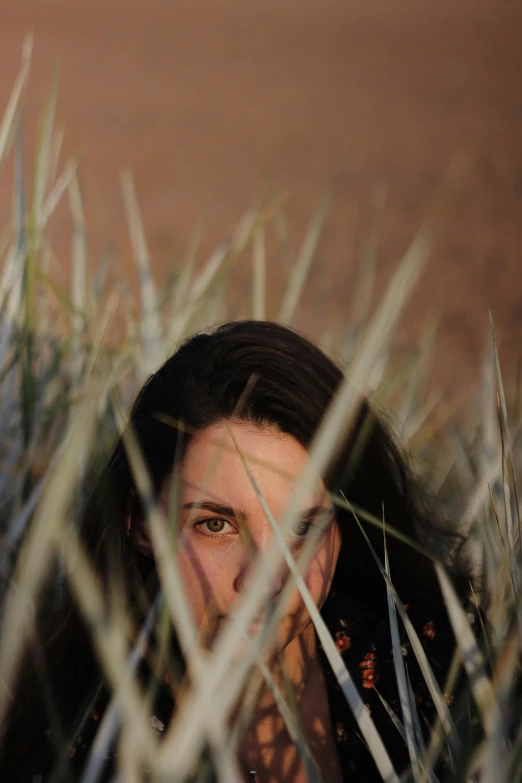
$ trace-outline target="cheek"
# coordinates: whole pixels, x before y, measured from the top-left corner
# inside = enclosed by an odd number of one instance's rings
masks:
[[[216,609],[222,612],[226,599],[227,592],[226,577],[226,571],[223,560],[198,549],[189,542],[181,537],[177,551],[177,563],[192,609],[196,623],[200,625],[209,610]]]
[[[306,574],[305,581],[312,597],[316,605],[321,608],[327,598],[333,579],[339,552],[339,536],[337,530],[332,530],[320,544],[309,565]]]

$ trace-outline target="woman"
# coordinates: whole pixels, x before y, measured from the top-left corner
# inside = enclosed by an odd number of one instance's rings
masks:
[[[279,519],[293,496],[296,480],[308,461],[308,449],[344,376],[322,352],[293,331],[269,322],[238,322],[189,339],[146,383],[133,405],[129,419],[149,469],[157,499],[167,510],[174,467],[179,466],[177,560],[203,644],[209,646],[241,595],[251,575],[255,555],[269,545],[273,531],[252,484],[254,480],[274,518]],[[408,751],[388,711],[401,717],[393,662],[385,584],[374,558],[351,511],[334,499],[346,498],[353,507],[382,520],[411,540],[418,540],[438,553],[452,539],[428,515],[405,464],[383,422],[363,399],[353,426],[325,476],[310,486],[298,521],[286,542],[295,557],[312,530],[318,537],[304,578],[354,679],[398,772],[408,766]],[[28,674],[4,732],[2,779],[16,781],[77,780],[109,697],[86,631],[70,598],[62,609],[42,619],[38,656],[28,660]],[[324,781],[380,780],[377,769],[333,675],[301,596],[294,590],[267,656],[272,675],[287,696],[292,692],[297,701],[303,734]],[[81,537],[109,595],[115,576],[124,582],[129,612],[139,624],[158,590],[152,547],[123,439],[119,439],[82,515]],[[431,561],[389,534],[387,544],[393,581],[421,638],[441,688],[455,649]],[[305,781],[303,764],[277,710],[270,689],[262,688],[250,723],[240,745],[239,762],[247,781]],[[401,641],[423,731],[428,730],[435,712],[406,637]],[[173,668],[157,687],[151,714],[152,725],[162,734],[173,712]],[[288,575],[282,569],[266,590],[267,605],[276,605]],[[382,529],[366,524],[365,532],[383,562],[384,558]],[[102,779],[111,780],[117,748],[113,747]],[[139,672],[148,687],[153,676],[145,661]],[[48,693],[54,694],[54,707],[50,712]],[[249,631],[256,634],[260,618]],[[466,581],[455,574],[459,586]]]

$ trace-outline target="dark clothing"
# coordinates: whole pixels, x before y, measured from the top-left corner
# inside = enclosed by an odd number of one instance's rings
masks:
[[[371,611],[363,602],[332,592],[322,610],[324,619],[399,774],[409,766],[409,758],[406,744],[385,705],[402,721],[394,666],[388,613]],[[0,779],[9,783],[63,783],[79,779],[108,699],[105,689],[96,691],[95,683],[90,689],[83,688],[83,705],[66,703],[61,711],[64,734],[68,732],[69,739],[63,749],[66,762],[60,771],[56,767],[56,742],[49,724],[26,736],[16,751],[9,748],[9,771],[4,765],[0,770]],[[327,684],[331,721],[345,781],[372,783],[381,779],[354,718],[320,645],[319,652]],[[404,604],[421,640],[431,666],[442,690],[454,653],[455,644],[445,611],[440,603],[436,612],[427,607],[413,603]],[[402,651],[419,719],[418,730],[427,738],[436,715],[427,687],[404,629],[399,618]],[[173,707],[171,699],[166,689],[161,689],[150,717],[152,727],[161,735],[166,729]],[[100,780],[109,781],[115,773],[115,755],[118,747],[114,745]],[[448,704],[453,702],[452,694],[443,694]],[[83,724],[78,726],[78,716],[85,714]],[[72,686],[71,695],[76,700],[75,690]],[[440,768],[444,773],[444,760]]]
[[[401,773],[411,765],[406,743],[390,715],[389,709],[403,722],[399,698],[388,615],[369,611],[363,604],[334,594],[323,607],[323,616],[370,715],[388,752],[397,773]],[[448,706],[457,705],[456,697],[460,695],[458,713],[469,710],[469,693],[462,688],[465,679],[461,671],[455,693],[444,693],[445,681],[455,653],[455,641],[445,609],[440,603],[435,608],[411,601],[403,604],[420,639],[430,665]],[[345,780],[372,783],[381,779],[371,755],[361,735],[357,722],[323,653],[321,657],[326,673],[331,719]],[[419,747],[428,739],[437,714],[427,686],[401,619],[398,618],[402,654],[418,719],[416,736]],[[444,779],[447,768],[443,758],[437,766],[438,777]],[[470,613],[470,619],[475,625],[476,613]]]

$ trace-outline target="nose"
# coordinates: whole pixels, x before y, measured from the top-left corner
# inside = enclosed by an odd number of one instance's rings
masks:
[[[272,539],[272,532],[270,528],[265,529],[262,534],[255,537],[251,535],[246,534],[243,538],[241,549],[238,555],[237,568],[233,584],[234,591],[238,594],[244,591],[247,587],[254,568],[260,557],[262,557]],[[281,592],[288,576],[288,568],[285,562],[283,561],[271,583],[266,585],[263,596],[264,600],[274,600]]]

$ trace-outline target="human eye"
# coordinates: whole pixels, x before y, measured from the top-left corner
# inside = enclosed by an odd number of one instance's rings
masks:
[[[295,523],[292,530],[294,536],[301,538],[305,537],[308,533],[314,522],[310,519],[303,519]]]
[[[333,517],[333,511],[328,508],[321,508],[306,516],[301,518],[293,525],[292,533],[295,538],[305,538],[313,526],[319,527],[322,533],[326,532]]]
[[[219,517],[211,517],[198,520],[194,523],[194,528],[203,535],[211,537],[221,537],[221,536],[236,532],[234,527],[226,519]]]

